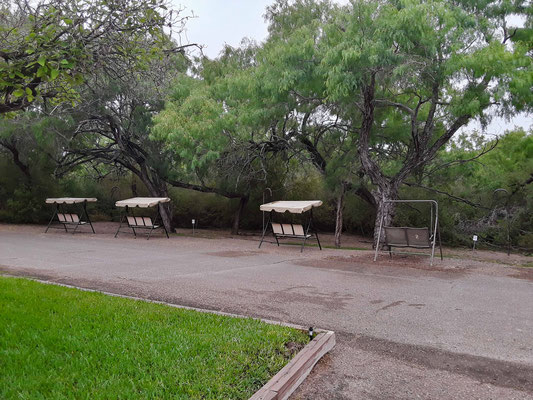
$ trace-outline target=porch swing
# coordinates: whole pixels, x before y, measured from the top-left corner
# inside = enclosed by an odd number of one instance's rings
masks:
[[[421,228],[415,227],[404,227],[384,226],[384,215],[381,216],[380,224],[375,252],[374,261],[377,260],[381,242],[386,247],[391,258],[393,254],[422,255],[430,255],[430,266],[432,266],[434,257],[435,248],[438,239],[441,260],[443,260],[442,250],[438,220],[438,203],[434,200],[384,200],[384,203],[430,203],[430,226]],[[431,253],[393,251],[394,248],[402,248],[431,249]]]

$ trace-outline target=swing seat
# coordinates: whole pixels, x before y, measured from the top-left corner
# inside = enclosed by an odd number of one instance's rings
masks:
[[[385,233],[385,245],[389,247],[401,247],[406,248],[408,247],[422,249],[432,248],[432,243],[430,235],[429,228],[395,227],[384,227]]]
[[[154,224],[151,218],[149,217],[132,216],[128,216],[127,218],[128,224],[130,228],[149,229],[156,229],[160,227],[160,225]]]
[[[58,219],[61,224],[70,225],[80,225],[85,224],[88,222],[82,221],[80,221],[80,217],[76,214],[64,213],[58,213],[57,215]]]
[[[303,239],[301,238],[307,239],[311,237],[311,233],[306,235],[304,229],[303,225],[299,224],[294,224],[290,223],[288,224],[284,224],[276,223],[272,222],[272,227],[274,235],[278,238],[296,238]]]

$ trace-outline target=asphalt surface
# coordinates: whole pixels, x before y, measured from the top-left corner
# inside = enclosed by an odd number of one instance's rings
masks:
[[[337,334],[337,347],[322,360],[293,397],[299,399],[533,399],[533,278],[518,268],[446,259],[429,269],[427,259],[396,257],[392,261],[383,256],[378,263],[372,263],[372,252],[362,251],[306,249],[302,255],[296,246],[277,246],[267,243],[259,250],[256,241],[239,239],[208,239],[174,236],[169,240],[158,237],[149,240],[135,239],[127,235],[114,239],[111,234],[92,235],[56,233],[11,229],[0,229],[0,271],[8,274],[32,276],[47,280],[198,307],[334,330]]]

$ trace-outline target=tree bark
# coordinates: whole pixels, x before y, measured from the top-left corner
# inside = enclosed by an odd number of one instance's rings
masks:
[[[160,212],[163,224],[169,233],[174,232],[175,232],[175,229],[172,223],[172,207],[170,202],[166,202],[168,203],[164,203],[160,204]],[[165,197],[169,197],[167,196],[162,196]]]
[[[147,168],[145,164],[141,164],[140,172],[138,176],[148,189],[151,195],[155,197],[168,197],[168,192],[167,183],[161,179],[155,174],[150,175]],[[161,216],[162,222],[168,232],[175,232],[172,222],[172,208],[170,202],[159,205],[159,211]]]
[[[342,182],[341,186],[341,190],[339,195],[337,199],[336,210],[335,238],[335,247],[340,248],[341,246],[341,238],[343,226],[343,218],[344,200],[346,189],[346,184]]]
[[[237,211],[235,212],[232,227],[231,234],[236,235],[238,235],[239,231],[241,216],[242,218],[243,211],[249,199],[248,195],[244,196],[242,196],[239,201],[239,205]]]
[[[2,141],[0,144],[1,145],[7,149],[12,153],[13,161],[20,171],[24,174],[27,179],[28,183],[31,183],[32,179],[29,167],[21,161],[20,156],[20,154],[15,144],[13,143],[9,143]]]
[[[384,200],[396,200],[398,197],[398,188],[395,186],[384,186],[372,191],[377,206],[373,241],[374,239],[374,249],[377,245],[377,241],[381,222],[383,219],[383,227],[387,226],[391,226],[396,211],[395,203],[385,203]],[[382,228],[381,236],[382,240],[384,236],[384,231]]]

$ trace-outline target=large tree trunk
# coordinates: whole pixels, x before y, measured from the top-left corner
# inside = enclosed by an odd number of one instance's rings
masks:
[[[344,200],[346,189],[346,184],[342,182],[341,186],[341,190],[339,195],[337,199],[336,210],[335,238],[335,247],[340,248],[341,246],[341,238],[343,226],[343,218]]]
[[[382,227],[391,226],[394,217],[396,206],[395,208],[395,203],[385,203],[384,200],[396,200],[398,197],[398,189],[394,186],[392,187],[388,186],[386,187],[378,188],[372,192],[377,205],[376,214],[374,233],[373,237],[374,249],[377,244],[378,236],[381,222],[383,221]],[[380,242],[383,243],[384,231],[382,228]]]
[[[249,199],[249,195],[240,198],[238,208],[234,215],[234,216],[231,233],[236,236],[239,232],[240,221],[243,213],[243,211]]]
[[[145,185],[150,193],[151,196],[156,197],[168,197],[168,192],[167,183],[154,174],[152,174],[152,178],[151,180],[146,166],[142,165],[141,166],[140,174],[138,175],[141,180]],[[161,216],[162,222],[168,232],[176,232],[172,224],[172,207],[170,202],[159,205],[159,211]]]
[[[166,203],[160,204],[160,212],[163,224],[169,233],[171,232],[175,232],[175,229],[172,223],[172,209],[171,204],[172,203],[168,202]],[[168,197],[168,195],[166,196],[161,196],[164,197]]]

